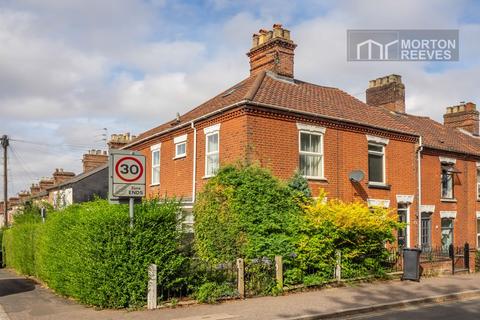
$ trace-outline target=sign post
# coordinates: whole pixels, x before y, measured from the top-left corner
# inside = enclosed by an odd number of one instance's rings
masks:
[[[141,199],[145,194],[145,156],[144,156],[138,152],[126,150],[110,150],[109,169],[109,201],[112,203],[125,203],[128,198],[129,208],[130,225],[133,229],[134,215],[134,205],[135,199]]]

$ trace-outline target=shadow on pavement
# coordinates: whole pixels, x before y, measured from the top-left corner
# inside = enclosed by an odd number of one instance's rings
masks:
[[[33,291],[35,288],[35,284],[32,280],[26,279],[0,279],[0,297],[16,294],[24,292]]]

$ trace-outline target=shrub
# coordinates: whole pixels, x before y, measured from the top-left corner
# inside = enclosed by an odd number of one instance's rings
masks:
[[[98,200],[93,202],[71,206],[61,211],[50,213],[45,224],[34,222],[15,223],[13,227],[7,231],[7,264],[26,274],[34,274],[59,293],[76,298],[85,303],[105,307],[119,307],[138,306],[146,303],[147,279],[147,266],[152,263],[158,264],[158,286],[167,289],[178,283],[186,259],[180,250],[180,242],[181,232],[179,228],[180,210],[178,203],[174,201],[165,201],[161,203],[157,200],[148,201],[135,206],[135,224],[133,229],[129,227],[128,205],[110,205],[107,201]]]
[[[290,254],[294,249],[294,238],[297,231],[301,209],[300,205],[294,199],[296,194],[288,186],[272,176],[270,172],[255,165],[241,166],[230,165],[222,168],[215,177],[211,178],[198,196],[194,209],[195,219],[195,246],[198,256],[206,261],[219,262],[231,261],[240,257],[247,258],[268,257],[272,259],[274,255],[283,255]]]
[[[222,298],[228,297],[236,295],[236,291],[227,283],[221,283],[219,284],[215,282],[206,282],[200,286],[194,294],[195,298],[198,302],[205,303],[215,303]]]
[[[360,202],[346,203],[336,199],[325,202],[325,194],[321,194],[318,200],[311,205],[306,206],[302,234],[299,238],[298,247],[298,260],[302,270],[313,270],[316,278],[323,277],[327,280],[332,278],[336,260],[335,251],[341,249],[342,257],[342,277],[357,277],[373,273],[379,275],[385,272],[384,267],[388,252],[385,247],[385,243],[394,241],[393,230],[404,227],[388,209],[380,208],[371,209],[364,203]]]
[[[312,194],[306,178],[300,174],[301,173],[297,170],[288,182],[288,186],[292,189],[301,193],[304,197],[311,198]]]

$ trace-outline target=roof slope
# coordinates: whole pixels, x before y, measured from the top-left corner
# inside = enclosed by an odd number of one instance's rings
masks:
[[[406,114],[393,113],[389,111],[385,110],[386,113],[391,113],[398,122],[400,122],[409,127],[419,135],[421,135],[423,140],[422,144],[427,147],[436,149],[454,152],[465,153],[480,156],[480,138],[462,132],[457,129],[448,127],[427,117],[417,116]]]
[[[370,106],[341,90],[336,88],[320,86],[297,80],[280,77],[271,72],[262,72],[254,76],[249,77],[181,116],[178,121],[174,120],[140,134],[132,143],[134,144],[149,137],[189,122],[200,117],[242,101],[251,101],[286,108],[303,112],[313,113],[319,116],[324,116],[375,127],[391,131],[403,132],[407,134],[415,134],[410,127],[396,121],[390,114],[383,112],[377,107]]]

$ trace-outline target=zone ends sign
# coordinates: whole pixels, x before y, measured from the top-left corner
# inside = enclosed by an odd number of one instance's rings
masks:
[[[110,180],[109,187],[110,199],[115,198],[140,198],[145,196],[145,156],[144,156],[137,152],[125,150],[111,150],[110,154],[109,165]]]

